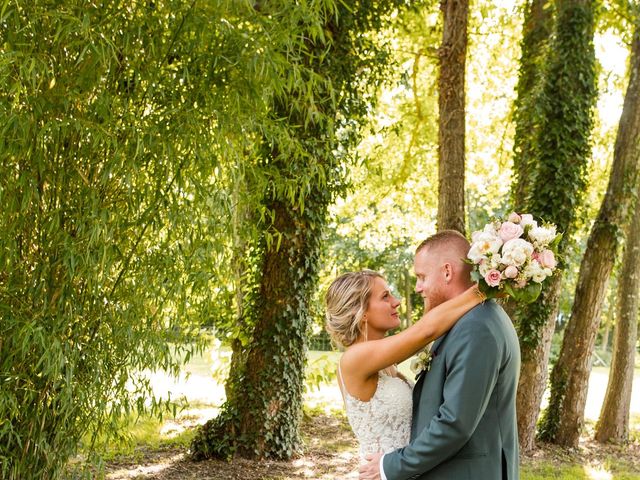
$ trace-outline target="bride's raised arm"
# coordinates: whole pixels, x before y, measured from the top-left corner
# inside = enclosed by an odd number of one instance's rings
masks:
[[[426,313],[414,324],[400,333],[377,340],[372,340],[352,345],[344,354],[342,358],[342,366],[358,376],[368,377],[387,367],[406,360],[431,342],[444,334],[466,313],[486,299],[475,285],[459,295],[433,308]]]

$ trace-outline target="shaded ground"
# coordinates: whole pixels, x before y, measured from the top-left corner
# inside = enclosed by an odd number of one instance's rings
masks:
[[[320,479],[325,480],[341,478],[348,479],[357,479],[357,448],[355,439],[344,419],[321,414],[311,417],[305,417],[303,424],[304,453],[288,462],[263,461],[252,461],[244,459],[237,459],[231,462],[213,460],[193,462],[188,459],[186,447],[180,446],[152,450],[140,448],[130,457],[117,459],[107,465],[107,478],[111,480],[137,479],[178,480],[249,480]]]
[[[186,446],[160,447],[153,449],[139,447],[131,456],[119,458],[107,464],[107,479],[112,480],[151,480],[272,480],[315,479],[319,480],[346,479],[357,479],[357,469],[358,463],[356,442],[345,420],[338,417],[319,413],[304,419],[303,430],[305,445],[303,454],[287,462],[236,460],[229,462],[212,460],[200,462],[189,461]],[[583,439],[579,448],[574,450],[565,450],[550,446],[544,446],[535,451],[532,457],[522,458],[523,479],[539,479],[568,478],[601,480],[618,479],[640,479],[640,443],[637,437],[632,444],[624,447],[612,445],[604,446],[590,440]]]
[[[174,421],[165,422],[160,431],[138,439],[134,452],[108,461],[106,471],[108,480],[150,479],[165,480],[275,480],[314,479],[318,480],[357,479],[357,444],[342,414],[342,399],[335,382],[305,395],[305,408],[315,413],[304,419],[302,430],[305,445],[302,454],[288,462],[256,461],[237,459],[232,462],[214,461],[192,462],[187,457],[187,446],[195,428],[217,414],[217,407],[224,402],[224,389],[214,381],[211,375],[212,359],[204,356],[191,361],[185,369],[191,376],[182,375],[177,381],[162,374],[155,374],[151,380],[159,394],[172,390],[172,398],[183,396],[189,400],[191,406]],[[640,480],[640,372],[637,369],[631,408],[633,435],[633,443],[625,448],[611,445],[604,446],[584,438],[579,449],[568,451],[546,445],[533,453],[531,457],[522,459],[522,480],[559,479],[570,480]],[[593,370],[590,381],[586,412],[588,427],[586,438],[593,438],[593,424],[597,418],[606,387],[608,369]],[[320,356],[328,356],[335,364],[337,354],[321,354],[314,352],[311,363]],[[153,447],[140,446],[152,439]]]

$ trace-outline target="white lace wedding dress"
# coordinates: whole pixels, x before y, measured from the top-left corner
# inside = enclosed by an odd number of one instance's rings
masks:
[[[346,412],[349,423],[360,444],[360,456],[362,460],[367,455],[381,451],[387,453],[408,444],[410,439],[410,435],[412,412],[412,385],[402,378],[389,375],[383,372],[378,373],[378,383],[376,391],[369,401],[362,401],[349,394],[342,379],[342,372],[339,370],[339,374],[345,401]]]

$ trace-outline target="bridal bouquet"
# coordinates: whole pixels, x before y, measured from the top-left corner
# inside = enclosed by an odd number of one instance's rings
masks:
[[[556,226],[552,224],[538,225],[532,215],[511,213],[506,221],[497,221],[487,224],[483,230],[473,232],[471,245],[467,262],[473,265],[472,278],[478,284],[481,291],[489,298],[505,294],[512,297],[517,301],[529,303],[537,299],[542,289],[542,282],[553,274],[557,266],[557,246],[563,235],[556,232]]]

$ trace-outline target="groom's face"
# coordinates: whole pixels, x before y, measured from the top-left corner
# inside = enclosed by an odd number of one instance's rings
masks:
[[[443,266],[440,260],[441,256],[434,252],[430,252],[430,249],[427,247],[420,250],[416,255],[414,259],[414,269],[417,280],[415,290],[423,298],[426,311],[442,303],[447,299],[445,290],[446,288],[445,278],[443,274]]]

